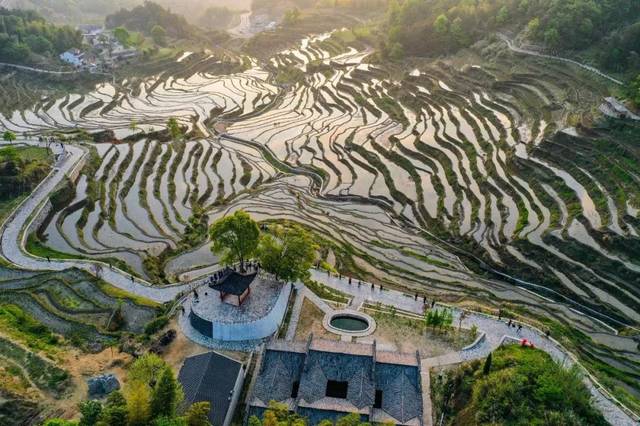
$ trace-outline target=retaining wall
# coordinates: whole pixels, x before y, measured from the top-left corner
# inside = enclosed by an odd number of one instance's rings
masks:
[[[231,323],[214,322],[201,318],[192,310],[189,315],[189,320],[192,326],[201,333],[206,336],[217,340],[226,341],[236,341],[259,340],[272,335],[277,332],[284,318],[289,298],[292,288],[291,284],[286,284],[282,289],[274,305],[267,315],[255,321]]]
[[[53,208],[51,201],[48,198],[43,206],[38,212],[36,216],[29,224],[24,235],[28,236],[37,231],[46,219]]]

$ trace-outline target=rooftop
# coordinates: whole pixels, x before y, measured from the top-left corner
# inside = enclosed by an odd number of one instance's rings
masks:
[[[400,354],[376,350],[375,343],[371,345],[329,341],[311,338],[306,344],[277,341],[271,342],[265,349],[250,404],[256,410],[264,409],[271,400],[283,402],[300,411],[303,415],[308,416],[311,422],[336,415],[345,415],[352,412],[358,412],[370,419],[383,419],[390,420],[397,424],[420,425],[422,417],[422,395],[420,379],[420,366],[417,354]]]
[[[209,287],[214,290],[226,294],[234,295],[238,296],[243,294],[250,286],[258,273],[244,274],[234,271],[229,272],[221,282],[215,285],[210,285]]]
[[[185,403],[191,404],[195,402],[208,401],[212,405],[209,414],[209,419],[213,426],[223,425],[230,405],[230,396],[234,388],[242,367],[241,363],[232,359],[214,352],[210,352],[185,359],[184,364],[180,371],[178,379],[184,388]]]
[[[283,287],[282,283],[275,281],[263,276],[257,276],[253,282],[251,289],[251,294],[242,305],[238,306],[227,304],[220,300],[219,293],[206,286],[198,289],[199,299],[197,303],[193,302],[192,309],[197,315],[204,319],[215,322],[222,323],[229,323],[248,322],[256,320],[263,317],[269,313],[273,307]]]

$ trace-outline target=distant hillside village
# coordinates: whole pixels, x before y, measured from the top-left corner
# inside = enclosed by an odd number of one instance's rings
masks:
[[[75,48],[70,49],[60,54],[59,58],[77,69],[92,72],[96,72],[107,71],[118,66],[119,63],[125,62],[138,56],[140,53],[135,47],[125,47],[117,40],[112,31],[96,25],[81,25],[77,28],[82,34],[82,42],[83,46],[81,49]]]

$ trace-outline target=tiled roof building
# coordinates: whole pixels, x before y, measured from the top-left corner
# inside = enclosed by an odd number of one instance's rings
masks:
[[[213,426],[228,426],[231,422],[244,380],[245,369],[242,363],[215,352],[206,353],[186,358],[184,364],[180,370],[178,379],[184,390],[185,403],[192,404],[196,402],[205,401],[210,402],[209,420]]]
[[[375,345],[349,343],[309,338],[308,342],[294,342],[274,341],[268,344],[263,351],[256,380],[251,394],[249,414],[261,416],[271,400],[285,403],[294,411],[307,418],[311,426],[325,419],[334,420],[350,413],[359,413],[363,421],[374,422],[392,422],[399,425],[422,426],[422,395],[420,377],[420,362],[418,354],[402,354],[391,352],[377,351]]]

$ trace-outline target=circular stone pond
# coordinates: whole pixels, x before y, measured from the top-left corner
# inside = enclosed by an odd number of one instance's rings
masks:
[[[326,314],[323,320],[323,326],[329,331],[336,334],[354,337],[361,337],[369,335],[374,332],[376,325],[375,320],[367,314],[353,310],[339,310]]]

